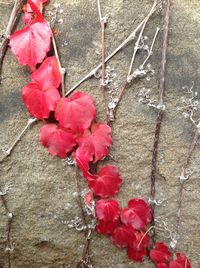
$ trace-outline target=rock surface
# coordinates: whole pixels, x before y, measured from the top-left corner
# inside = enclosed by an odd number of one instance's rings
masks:
[[[47,151],[38,143],[39,129],[43,123],[36,123],[24,136],[14,150],[9,158],[0,165],[0,186],[11,185],[12,187],[6,198],[9,206],[14,215],[11,238],[13,243],[14,249],[11,255],[12,268],[60,268],[75,267],[76,262],[80,260],[85,240],[83,234],[73,229],[68,228],[68,221],[80,216],[80,211],[77,200],[76,171],[74,167],[67,166],[65,162],[55,157],[50,156]],[[157,230],[157,239],[170,243],[169,231],[163,231],[163,221],[172,233],[175,226],[178,190],[179,186],[178,180],[188,147],[192,140],[194,133],[194,126],[176,109],[182,106],[181,97],[188,95],[182,86],[190,87],[194,80],[194,89],[200,93],[198,89],[200,80],[200,23],[200,4],[198,0],[173,0],[171,10],[166,93],[166,110],[162,128],[159,152],[158,174],[156,180],[157,199],[163,201],[162,205],[156,207],[156,216],[162,228]],[[148,200],[150,188],[150,174],[151,152],[154,134],[156,113],[153,109],[138,102],[137,92],[143,88],[151,89],[151,97],[157,99],[158,93],[160,58],[161,60],[162,33],[157,39],[152,57],[150,61],[155,73],[149,77],[133,82],[126,92],[120,104],[113,127],[113,145],[111,151],[115,164],[119,166],[123,180],[123,185],[117,197],[124,207],[131,197],[142,197]],[[92,0],[59,0],[58,17],[55,26],[57,33],[57,42],[62,64],[67,70],[66,88],[67,90],[99,63],[101,58],[100,28],[96,2]],[[29,117],[22,102],[20,90],[29,80],[29,70],[19,65],[9,49],[4,60],[2,83],[0,87],[0,148],[7,148],[26,124]],[[181,221],[181,232],[178,241],[178,250],[185,252],[192,261],[194,268],[200,267],[200,209],[200,145],[198,145],[193,155],[190,168],[193,173],[185,185]],[[106,31],[106,54],[111,53],[133,30],[149,11],[151,4],[150,0],[114,0],[110,1],[102,1],[102,13],[109,16]],[[131,263],[127,257],[126,252],[117,250],[107,238],[94,233],[92,237],[91,246],[92,259],[96,268],[102,268],[155,267],[150,262],[146,261],[141,265]],[[108,64],[116,74],[113,81],[118,85],[125,80],[135,42],[131,42],[128,46],[115,56]],[[99,88],[100,80],[92,78],[80,86],[79,90],[86,91],[94,96],[98,111],[98,117],[100,121],[105,121],[105,116],[103,99]],[[0,267],[7,267],[7,260],[5,251],[6,231],[6,215],[3,206],[0,206]],[[0,2],[0,30],[3,34],[12,9],[12,2]],[[144,34],[151,40],[157,26],[161,26],[162,20],[161,14],[157,14],[149,22]],[[46,16],[50,21],[49,11],[55,12],[54,5],[57,1],[51,1],[46,8]],[[134,69],[142,62],[145,54],[141,52],[137,57]],[[82,188],[87,189],[83,181]],[[18,28],[23,27],[20,21]],[[113,160],[105,161],[111,164]]]

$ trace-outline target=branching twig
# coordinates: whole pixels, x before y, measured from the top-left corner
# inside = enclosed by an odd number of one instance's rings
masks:
[[[6,30],[2,37],[2,40],[0,44],[0,76],[1,74],[2,67],[3,61],[3,59],[5,55],[7,48],[9,40],[9,37],[12,32],[15,25],[15,23],[17,19],[21,12],[21,7],[23,3],[23,0],[15,0],[14,6],[11,14],[10,17]]]
[[[166,61],[167,49],[168,42],[169,22],[170,0],[167,0],[166,3],[164,19],[163,36],[162,58],[161,62],[160,79],[159,101],[159,105],[158,106],[159,110],[156,121],[155,133],[153,147],[152,153],[151,170],[151,177],[150,175],[151,181],[150,200],[152,204],[151,204],[154,215],[155,203],[155,197],[156,193],[155,184],[157,168],[157,162],[158,150],[160,133],[161,127],[164,111],[164,104],[163,100],[165,87],[166,65]],[[153,230],[152,240],[154,243],[155,239],[155,227]],[[152,224],[153,227],[155,224],[153,219]]]
[[[133,66],[135,59],[135,57],[137,53],[140,48],[140,42],[145,28],[148,21],[152,15],[155,11],[157,6],[157,0],[155,0],[153,5],[149,13],[143,21],[143,24],[142,24],[140,33],[136,42],[135,45],[131,61],[126,80],[120,90],[119,96],[117,102],[116,100],[115,106],[113,109],[109,110],[109,122],[113,121],[114,119],[114,115],[124,94],[124,93],[128,86],[130,82],[131,82],[135,79],[143,76],[143,71],[141,71],[138,69],[132,74],[131,74]],[[153,48],[154,43],[157,36],[157,30],[155,35],[151,46]],[[148,57],[147,61],[151,55],[148,55]],[[146,75],[146,72],[145,73]]]
[[[144,23],[146,19],[146,16],[142,21],[126,39],[113,51],[110,55],[106,57],[104,62],[106,63],[108,61],[115,55],[131,41],[135,39],[137,32],[140,30]],[[95,75],[95,74],[98,70],[98,69],[102,67],[102,63],[101,63],[93,69],[84,77],[77,83],[68,91],[66,92],[65,96],[67,96],[73,92],[77,87],[90,78]]]
[[[0,163],[2,163],[11,153],[17,144],[21,139],[24,134],[29,128],[32,124],[38,121],[38,119],[34,118],[29,118],[27,123],[23,130],[21,132],[11,146],[6,150],[3,149],[4,154],[5,153],[4,157],[0,160]]]

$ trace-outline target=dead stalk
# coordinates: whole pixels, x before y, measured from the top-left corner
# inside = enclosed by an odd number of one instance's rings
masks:
[[[11,34],[15,25],[17,19],[21,12],[21,7],[23,3],[23,0],[15,0],[13,9],[12,10],[8,24],[6,28],[6,30],[2,37],[2,40],[0,44],[0,73],[1,75],[3,60],[8,46],[9,38],[9,37]]]
[[[163,100],[165,88],[166,72],[166,61],[167,51],[168,41],[169,23],[170,1],[171,0],[167,0],[166,3],[164,18],[163,35],[162,59],[161,62],[160,78],[159,101],[159,105],[158,107],[159,109],[156,121],[154,140],[152,154],[151,169],[151,173],[150,177],[151,181],[150,198],[151,206],[152,206],[153,216],[154,216],[155,203],[156,191],[155,184],[157,168],[157,163],[158,149],[160,138],[160,133],[162,121],[164,113],[164,100]],[[152,237],[152,241],[155,242],[155,229],[154,227]],[[152,222],[152,226],[156,225],[155,224],[154,219]]]
[[[21,139],[22,137],[30,127],[33,124],[39,120],[35,118],[29,118],[27,123],[26,125],[18,136],[12,144],[7,150],[3,150],[3,151],[5,154],[4,156],[0,161],[1,164],[11,153],[15,147]]]

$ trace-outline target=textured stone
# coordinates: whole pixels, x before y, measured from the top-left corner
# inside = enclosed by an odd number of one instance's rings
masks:
[[[14,150],[11,156],[1,164],[0,185],[12,185],[12,189],[7,197],[9,207],[15,216],[12,227],[12,240],[15,248],[12,254],[12,268],[54,268],[75,267],[76,262],[80,259],[84,242],[83,234],[68,228],[66,222],[80,215],[76,194],[77,190],[75,168],[67,166],[64,161],[50,155],[38,142],[39,129],[43,123],[36,123],[24,136]],[[165,221],[170,230],[174,231],[178,191],[178,177],[194,132],[193,126],[176,110],[181,104],[180,99],[185,93],[181,87],[191,85],[193,80],[197,91],[200,80],[200,52],[200,26],[199,22],[200,4],[198,0],[173,0],[171,9],[166,94],[166,110],[162,128],[159,152],[158,174],[156,180],[157,199],[165,201],[156,210],[156,216],[160,221]],[[150,174],[151,152],[154,134],[156,112],[152,109],[139,103],[136,94],[143,87],[151,89],[152,98],[158,98],[159,71],[162,41],[161,33],[157,40],[151,62],[155,72],[149,82],[145,79],[134,82],[128,89],[120,104],[113,127],[113,146],[110,152],[115,161],[110,160],[105,163],[114,163],[120,167],[123,180],[123,185],[117,197],[124,207],[131,197],[143,197],[148,201],[150,188]],[[99,63],[101,58],[100,28],[96,2],[91,0],[59,0],[64,13],[58,14],[58,19],[64,19],[62,24],[57,23],[55,27],[57,32],[57,42],[62,64],[67,70],[66,88],[67,90]],[[3,66],[3,79],[0,88],[0,149],[9,146],[24,126],[29,118],[21,98],[20,90],[29,80],[29,70],[19,64],[8,49]],[[200,183],[199,179],[200,175],[199,161],[200,155],[199,144],[194,153],[190,167],[194,172],[185,187],[181,220],[181,235],[178,241],[178,249],[188,254],[193,263],[194,268],[200,267],[200,226],[199,222],[200,214]],[[110,53],[128,36],[147,13],[152,2],[148,0],[113,0],[111,1],[102,1],[102,13],[109,16],[106,31],[106,54]],[[118,267],[116,268],[143,267],[148,268],[154,266],[148,261],[141,265],[133,265],[126,256],[126,251],[120,251],[113,246],[107,237],[100,236],[96,233],[92,236],[91,249],[92,258],[96,268]],[[115,56],[109,63],[116,73],[116,82],[123,82],[126,76],[134,46],[132,41],[128,46]],[[98,111],[98,119],[104,122],[105,116],[103,99],[99,87],[99,81],[93,78],[80,86],[79,90],[86,91],[94,96]],[[4,208],[0,205],[0,267],[6,267],[7,261],[5,252],[6,226],[6,218]],[[0,28],[3,33],[13,6],[0,1]],[[161,15],[155,15],[149,22],[145,33],[149,38],[153,37],[156,27],[162,23]],[[168,233],[157,230],[157,239],[170,243]],[[53,10],[53,0],[46,8],[46,15]],[[136,60],[135,68],[142,60],[144,55],[140,54]],[[20,21],[18,28],[23,27]],[[83,181],[82,187],[87,188]]]

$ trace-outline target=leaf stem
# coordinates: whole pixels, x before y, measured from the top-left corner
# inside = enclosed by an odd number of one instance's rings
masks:
[[[59,56],[57,47],[55,39],[53,32],[52,30],[52,42],[56,58],[57,58],[59,68],[61,76],[61,83],[62,97],[66,96],[65,95],[65,76],[66,72],[65,68],[62,67],[61,64]]]

